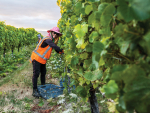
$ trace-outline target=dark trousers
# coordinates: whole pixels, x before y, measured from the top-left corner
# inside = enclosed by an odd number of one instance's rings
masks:
[[[46,67],[46,64],[42,64],[38,62],[35,60],[32,61],[33,67],[33,78],[32,76],[33,89],[37,89],[37,81],[40,73],[41,73],[40,80],[41,80],[41,84],[44,85],[45,83]]]

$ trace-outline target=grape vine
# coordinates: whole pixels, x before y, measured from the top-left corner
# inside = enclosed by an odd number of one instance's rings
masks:
[[[89,97],[89,91],[92,84],[95,89],[98,88],[101,92],[105,92],[106,97],[116,100],[119,104],[116,104],[116,112],[123,112],[127,111],[131,113],[135,111],[140,113],[150,111],[150,102],[147,100],[150,100],[150,59],[149,55],[150,53],[149,48],[150,44],[150,4],[149,0],[86,0],[57,0],[57,3],[61,10],[61,18],[58,23],[58,26],[63,34],[61,42],[60,42],[65,51],[65,62],[67,66],[71,69],[70,77],[74,79],[72,84],[76,84],[76,90],[80,96],[87,100],[87,97]]]
[[[6,25],[4,21],[0,21],[0,51],[1,55],[3,53],[5,53],[11,50],[12,50],[13,52],[14,48],[18,48],[19,51],[19,48],[23,46],[27,46],[36,42],[37,42],[37,34],[40,34],[33,28],[15,28],[15,27],[10,25]]]

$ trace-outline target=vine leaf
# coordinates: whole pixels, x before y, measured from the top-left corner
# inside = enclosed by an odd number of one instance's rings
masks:
[[[92,59],[87,59],[89,60],[84,60],[84,62],[83,66],[85,69],[89,67],[91,65],[92,61]]]
[[[86,51],[88,52],[92,52],[92,44],[88,44],[86,47]]]
[[[118,90],[118,86],[115,82],[114,80],[111,80],[107,83],[109,84],[104,85],[103,87],[107,95],[108,94],[112,94],[117,92]]]
[[[93,31],[90,35],[89,38],[89,42],[93,43],[95,39],[96,40],[98,37],[99,36],[97,31]]]
[[[85,13],[88,15],[93,9],[92,5],[87,5],[85,9]]]
[[[111,71],[112,74],[111,77],[112,80],[121,81],[122,79],[122,72],[129,66],[125,65],[115,65]]]
[[[116,98],[116,93],[117,93],[119,88],[118,87],[118,86],[114,80],[110,80],[107,84],[102,87],[104,90],[107,97],[114,99]]]
[[[102,44],[100,41],[95,41],[93,44],[93,52],[101,52],[104,48],[103,42]]]
[[[128,22],[134,19],[139,20],[141,21],[146,19],[150,17],[150,4],[149,0],[144,0],[144,3],[143,0],[117,0],[118,6],[119,4],[118,10],[121,14],[126,22]]]
[[[82,86],[78,86],[76,89],[76,90],[79,94],[81,97],[85,98],[87,94],[87,93],[86,89]]]
[[[142,38],[145,39],[141,41],[138,43],[142,46],[140,47],[143,47],[144,51],[150,55],[150,48],[149,50],[150,46],[150,37],[149,39],[150,35],[150,32],[149,32]]]
[[[83,59],[87,59],[88,57],[88,53],[84,52],[85,53],[80,54],[80,58]]]
[[[123,55],[126,55],[126,52],[129,46],[130,42],[131,41],[126,41],[122,42],[121,46],[120,51]]]
[[[109,24],[112,19],[112,17],[115,11],[115,7],[111,4],[110,4],[106,6],[105,6],[103,10],[101,11],[103,11],[101,17],[100,18],[100,22],[101,26],[105,27],[109,26]]]
[[[75,11],[76,15],[79,15],[81,10],[82,6],[81,2],[77,2],[77,4],[75,6]]]
[[[81,48],[84,43],[84,39],[83,38],[79,38],[77,41],[77,45],[76,46],[77,48]]]
[[[146,74],[145,70],[140,67],[136,65],[132,65],[134,66],[131,66],[124,70],[122,75],[122,80],[124,81],[125,85],[124,89],[125,93],[124,96],[124,100],[128,109],[129,105],[131,110],[132,109],[133,111],[134,107],[135,107],[138,112],[145,112],[150,110],[148,106],[149,106],[149,103],[146,101],[150,99],[150,84],[149,80],[146,76]],[[130,80],[129,78],[130,76]],[[137,104],[138,103],[140,104]]]
[[[75,27],[73,32],[76,34],[77,38],[84,37],[85,34],[81,28],[81,25],[79,24],[78,23]]]
[[[105,60],[104,62],[103,57],[101,57],[99,61],[99,66],[101,66],[105,64]]]
[[[84,79],[85,78],[90,81],[93,81],[98,80],[103,76],[103,72],[100,70],[98,69],[92,72],[90,71],[86,71],[84,75]]]
[[[104,36],[109,37],[111,36],[110,27],[110,23],[112,20],[113,15],[115,11],[115,7],[111,4],[106,5],[108,4],[104,4],[104,6],[103,4],[101,8],[100,6],[98,10],[103,13],[101,14],[100,19],[100,24],[103,31],[104,32],[102,32]]]
[[[78,39],[79,40],[75,40],[77,41],[77,45],[75,46],[78,48],[82,48],[80,47],[83,46],[84,42],[84,37],[85,35],[88,31],[88,24],[82,24],[84,25],[77,24],[74,29],[73,31]],[[81,47],[83,48],[84,50],[84,47]],[[85,43],[85,45],[86,45],[86,44]]]
[[[88,23],[89,25],[93,23],[95,20],[94,16],[94,12],[93,11],[91,15],[90,13],[90,16],[88,18]]]
[[[90,67],[92,71],[93,70],[100,68],[99,67],[100,54],[98,53],[93,53],[92,56],[92,63]]]
[[[71,64],[74,65],[75,65],[79,63],[79,60],[77,56],[75,58],[74,56],[71,60]]]

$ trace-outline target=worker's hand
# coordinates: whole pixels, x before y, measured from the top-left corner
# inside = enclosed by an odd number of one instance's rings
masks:
[[[59,54],[64,54],[64,50],[61,51],[63,52],[59,52]]]

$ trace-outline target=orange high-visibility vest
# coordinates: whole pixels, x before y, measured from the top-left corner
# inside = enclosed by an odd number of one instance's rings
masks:
[[[52,46],[51,48],[49,45],[44,48],[41,47],[41,43],[42,44],[44,40],[48,39],[52,39],[50,37],[46,37],[42,39],[38,44],[36,48],[32,53],[30,60],[30,64],[33,60],[35,60],[42,64],[46,64],[46,61],[50,58],[52,50]]]

